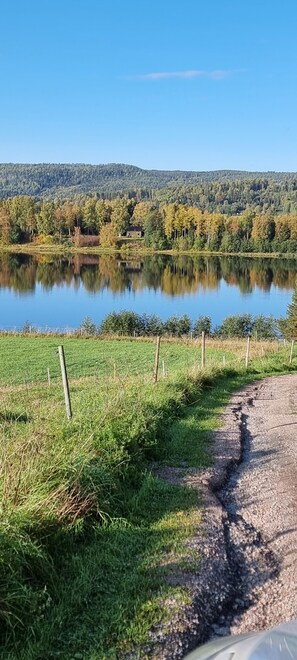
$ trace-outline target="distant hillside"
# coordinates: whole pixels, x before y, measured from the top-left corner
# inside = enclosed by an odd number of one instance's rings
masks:
[[[250,172],[230,170],[222,170],[205,172],[181,171],[145,170],[131,165],[119,164],[93,165],[75,164],[0,164],[0,197],[5,198],[17,195],[28,195],[40,198],[69,198],[81,194],[95,193],[114,194],[124,192],[144,191],[157,190],[182,186],[193,186],[205,183],[244,180],[266,179],[278,182],[295,179],[297,175],[292,173],[264,172]]]

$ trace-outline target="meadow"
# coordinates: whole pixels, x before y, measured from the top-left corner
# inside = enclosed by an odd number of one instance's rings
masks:
[[[246,340],[207,340],[206,367],[202,370],[200,341],[161,339],[159,382],[153,383],[155,343],[154,339],[48,337],[3,334],[0,338],[0,434],[1,460],[0,585],[1,657],[10,659],[65,658],[114,658],[124,656],[135,648],[141,649],[147,640],[152,626],[173,615],[168,604],[173,596],[175,607],[187,602],[188,592],[180,585],[172,586],[162,562],[163,555],[175,557],[174,566],[183,566],[187,542],[199,524],[202,505],[196,492],[189,488],[167,483],[158,478],[155,467],[167,465],[202,467],[211,464],[211,431],[219,425],[220,413],[232,391],[246,382],[270,373],[282,373],[288,370],[289,347],[280,346],[277,342],[252,342],[249,369],[245,367]],[[57,347],[64,345],[74,417],[69,422],[66,418]],[[199,570],[199,550],[191,560]]]

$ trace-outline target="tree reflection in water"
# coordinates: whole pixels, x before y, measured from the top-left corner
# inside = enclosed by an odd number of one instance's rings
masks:
[[[110,255],[93,255],[58,256],[38,254],[16,254],[0,253],[0,289],[6,288],[22,294],[34,291],[38,282],[46,291],[56,286],[66,286],[76,288],[82,286],[89,292],[97,292],[107,288],[114,293],[121,293],[127,291],[140,291],[146,288],[161,291],[172,297],[204,290],[216,290],[223,279],[229,286],[238,287],[241,293],[250,293],[257,287],[263,291],[268,292],[273,284],[283,290],[289,290],[295,287],[296,271],[296,262],[292,259],[222,257],[214,256],[172,256],[162,255],[125,257]]]

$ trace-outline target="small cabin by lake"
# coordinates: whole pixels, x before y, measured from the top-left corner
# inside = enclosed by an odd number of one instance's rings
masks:
[[[130,228],[126,231],[126,237],[131,238],[142,238],[143,236],[143,231],[141,227],[135,225],[135,226],[128,227]]]

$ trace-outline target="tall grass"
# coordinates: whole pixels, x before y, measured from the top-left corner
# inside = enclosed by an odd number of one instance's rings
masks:
[[[0,374],[1,390],[0,429],[1,465],[0,580],[1,589],[0,610],[2,658],[73,658],[76,651],[85,658],[116,657],[134,645],[144,643],[151,625],[164,617],[169,593],[173,590],[177,601],[188,598],[182,589],[171,587],[159,565],[162,553],[174,553],[178,563],[183,556],[184,545],[199,517],[197,494],[188,489],[162,483],[149,472],[151,461],[202,466],[209,463],[208,438],[212,425],[210,411],[223,405],[231,388],[251,377],[283,369],[288,356],[282,351],[275,353],[276,344],[255,347],[253,363],[248,373],[244,367],[245,342],[208,342],[208,369],[199,369],[199,344],[182,342],[163,344],[172,368],[155,386],[152,381],[154,346],[151,342],[70,339],[63,344],[69,364],[70,384],[74,417],[70,423],[65,418],[62,390],[57,371],[50,387],[43,375],[49,363],[54,374],[55,338],[1,337],[0,342]],[[128,368],[134,362],[145,366],[146,371]],[[95,360],[96,370],[89,378],[88,371]],[[119,365],[116,373],[109,366],[110,362]],[[222,366],[223,354],[227,362],[226,371]]]

